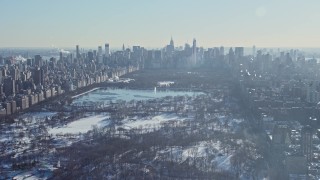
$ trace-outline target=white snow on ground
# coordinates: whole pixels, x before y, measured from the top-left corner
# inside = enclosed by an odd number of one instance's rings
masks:
[[[160,160],[167,160],[171,159],[179,163],[183,163],[185,161],[189,158],[194,159],[194,158],[198,158],[215,157],[210,162],[216,164],[217,168],[223,170],[227,170],[227,171],[231,169],[230,158],[232,157],[233,153],[228,154],[224,153],[221,147],[221,142],[219,141],[214,142],[212,141],[203,141],[188,147],[175,146],[177,147],[169,147],[163,150],[157,152],[155,159]]]
[[[145,119],[135,119],[137,118],[131,119],[125,119],[122,126],[125,128],[130,128],[128,129],[136,128],[140,128],[142,127],[143,129],[148,128],[158,128],[162,125],[160,124],[171,121],[182,121],[186,119],[175,115],[166,114],[162,114],[157,116],[144,118]]]
[[[50,117],[53,116],[57,114],[57,112],[29,112],[31,113],[26,113],[20,116],[20,117],[24,119],[25,118],[30,117],[37,118],[41,119],[40,118]]]
[[[8,137],[0,136],[0,142],[5,142],[10,140],[10,138]]]
[[[231,155],[221,155],[223,156],[218,156],[211,162],[215,162],[216,163],[218,168],[222,170],[226,170],[227,171],[231,169],[230,158],[233,156]]]
[[[92,126],[96,125],[99,126],[105,126],[110,122],[108,121],[103,121],[109,118],[108,116],[102,115],[95,115],[97,116],[93,116],[82,118],[76,121],[70,123],[66,125],[67,126],[53,128],[48,130],[48,133],[51,134],[55,135],[60,134],[74,134],[85,133],[92,129]]]

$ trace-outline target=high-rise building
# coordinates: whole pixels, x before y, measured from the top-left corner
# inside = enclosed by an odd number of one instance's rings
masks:
[[[94,60],[94,53],[91,51],[89,51],[88,54],[88,59],[90,60]]]
[[[98,46],[98,54],[96,55],[101,56],[102,54],[102,46]]]
[[[225,51],[224,53],[224,47],[222,45],[220,48],[220,55],[223,56],[224,56]]]
[[[60,52],[59,56],[60,55],[59,59],[60,59],[61,62],[63,59],[63,55],[61,51]]]
[[[107,42],[105,45],[105,56],[109,57],[108,56],[110,55],[110,51],[109,44]]]
[[[196,43],[196,39],[193,39],[193,44],[192,48],[193,50],[193,54],[196,54],[196,50],[197,46]]]
[[[167,44],[166,50],[168,54],[172,54],[174,50],[174,42],[171,36],[170,44],[168,46]]]
[[[174,42],[172,37],[171,36],[170,44],[171,48],[172,46],[174,50]]]
[[[80,58],[80,56],[79,45],[76,45],[76,57],[79,58]]]
[[[35,65],[39,67],[41,67],[43,65],[43,61],[41,56],[39,55],[35,55]]]
[[[12,76],[14,80],[18,80],[19,78],[19,74],[20,76],[18,67],[14,67],[11,71],[11,76]]]
[[[301,131],[301,147],[302,153],[305,157],[306,155],[307,161],[308,161],[312,160],[312,153],[313,155],[312,148],[312,128],[309,126],[304,127]]]
[[[4,79],[4,92],[6,96],[14,95],[15,93],[15,81],[16,80],[12,79],[12,77],[8,77]]]
[[[155,50],[154,53],[154,58],[159,61],[163,60],[162,59],[162,51],[160,50]]]
[[[33,62],[32,59],[28,58],[30,59],[27,59],[27,65],[32,66],[33,66]]]
[[[193,39],[192,54],[192,63],[193,65],[197,64],[197,48],[196,39]]]
[[[219,56],[220,56],[220,51],[218,47],[215,47],[213,50],[214,56],[215,58]]]
[[[236,59],[240,58],[244,56],[244,47],[235,47],[235,55]]]
[[[40,85],[42,81],[42,77],[43,79],[42,74],[44,73],[41,73],[41,69],[38,67],[36,68],[35,69],[33,73],[33,78],[35,85]]]
[[[232,64],[235,60],[235,54],[232,47],[229,49],[229,55],[228,53],[229,59],[229,64]]]
[[[140,53],[141,51],[141,47],[139,46],[133,46],[133,53]]]
[[[98,63],[102,63],[103,61],[103,57],[102,46],[98,46],[98,48],[97,59]]]
[[[311,82],[307,84],[306,95],[306,101],[310,103],[315,103],[319,102],[319,93],[316,88],[317,88],[317,84],[316,86],[317,83],[313,81],[311,81]]]

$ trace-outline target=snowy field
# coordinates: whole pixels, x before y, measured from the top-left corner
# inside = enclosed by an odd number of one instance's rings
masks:
[[[147,130],[156,128],[156,129],[160,128],[163,123],[172,122],[178,122],[178,123],[183,121],[187,119],[186,118],[182,118],[176,115],[170,114],[162,114],[160,115],[143,118],[133,117],[135,118],[126,119],[121,122],[123,123],[122,127],[126,129],[133,129],[141,128]]]
[[[94,116],[86,117],[70,123],[64,126],[60,127],[56,127],[48,130],[48,133],[51,134],[55,135],[60,134],[74,134],[85,133],[92,129],[93,126],[97,125],[98,127],[101,126],[105,126],[109,124],[109,116],[101,115],[96,115]]]
[[[73,134],[75,135],[81,133],[86,133],[91,130],[92,130],[94,126],[101,127],[105,127],[109,125],[111,121],[110,116],[105,114],[99,114],[101,115],[96,115],[85,117],[60,127],[56,127],[54,128],[48,129],[48,133],[54,135]],[[134,129],[141,128],[147,131],[148,131],[148,129],[160,128],[163,123],[170,122],[181,122],[185,120],[186,120],[186,118],[182,118],[178,116],[170,114],[160,114],[162,115],[153,116],[142,118],[136,117],[124,119],[122,122],[122,125],[116,127],[122,127],[126,129]]]
[[[221,142],[219,141],[213,142],[215,141],[203,141],[199,142],[195,145],[187,147],[180,147],[182,146],[174,147],[169,147],[163,150],[158,151],[155,160],[169,161],[172,160],[180,164],[185,162],[188,159],[192,161],[193,159],[206,158],[210,163],[215,165],[218,169],[227,171],[231,170],[230,159],[231,158],[233,154],[231,153],[228,154],[224,153],[223,149],[221,146]]]

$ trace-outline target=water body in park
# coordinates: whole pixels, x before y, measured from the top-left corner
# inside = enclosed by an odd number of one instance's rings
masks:
[[[166,97],[167,96],[192,96],[202,94],[202,92],[186,91],[161,90],[157,90],[157,88],[150,90],[143,90],[121,89],[117,89],[101,88],[93,91],[91,91],[80,96],[75,97],[73,101],[74,104],[83,103],[83,102],[90,103],[102,102],[107,103],[111,101],[114,102],[118,100],[127,101],[136,100],[136,101],[153,99]]]

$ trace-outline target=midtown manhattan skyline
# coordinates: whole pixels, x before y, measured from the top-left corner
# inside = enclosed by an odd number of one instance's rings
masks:
[[[320,13],[317,9],[320,4],[317,0],[308,1],[308,3],[286,0],[279,2],[275,0],[263,1],[236,2],[229,0],[223,2],[206,0],[194,1],[189,0],[183,1],[150,1],[146,0],[136,1],[123,0],[119,1],[82,1],[41,1],[33,0],[16,3],[8,0],[2,0],[0,4],[2,8],[0,12],[1,33],[0,40],[0,47],[72,47],[76,44],[80,44],[84,47],[95,47],[100,44],[109,43],[114,47],[121,47],[123,43],[127,46],[140,45],[147,47],[163,47],[173,37],[175,44],[183,46],[186,42],[191,44],[194,37],[199,42],[199,46],[207,47],[223,45],[228,46],[244,46],[249,47],[253,45],[264,47],[320,47],[320,26],[317,22],[320,17]]]

